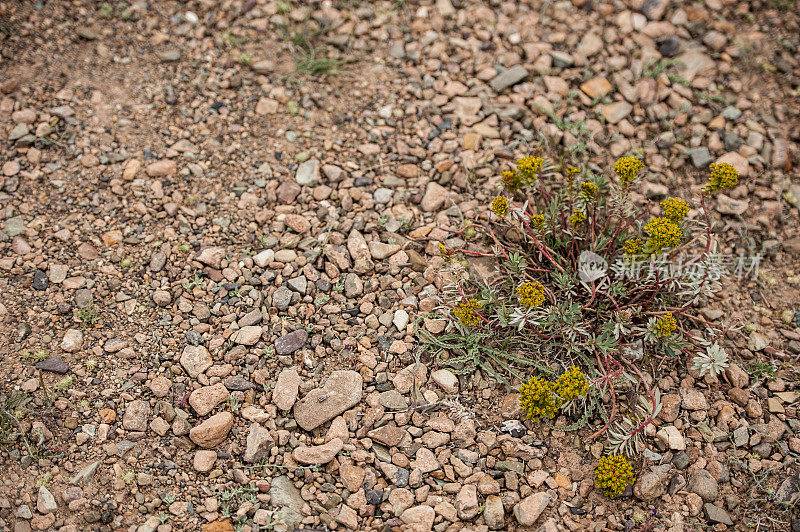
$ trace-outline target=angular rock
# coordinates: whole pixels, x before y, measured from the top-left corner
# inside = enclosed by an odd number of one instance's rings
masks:
[[[233,426],[234,418],[230,412],[221,412],[212,416],[190,430],[189,435],[190,439],[197,445],[207,449],[215,447],[224,441]]]
[[[550,496],[547,492],[539,492],[527,497],[514,506],[513,513],[519,524],[525,526],[532,526],[552,500]]]
[[[297,399],[299,387],[301,380],[297,370],[292,368],[282,370],[278,376],[272,395],[274,404],[280,409],[285,411],[291,409],[294,405]]]
[[[311,159],[306,161],[305,161],[298,166],[295,176],[296,183],[300,185],[314,185],[319,183],[320,179],[319,175],[320,165],[319,161],[315,159]]]
[[[212,365],[212,359],[210,354],[206,348],[202,346],[190,346],[185,347],[179,360],[182,366],[193,379],[202,373]]]
[[[128,403],[123,418],[122,425],[124,429],[132,431],[146,431],[148,424],[148,420],[150,413],[150,406],[148,402],[143,400],[135,400]]]
[[[343,449],[343,441],[339,438],[335,438],[330,441],[322,445],[314,446],[300,446],[295,448],[292,454],[295,461],[305,465],[323,465],[329,462]]]
[[[262,332],[262,326],[253,325],[251,326],[246,326],[233,333],[230,338],[235,344],[250,346],[255,345],[260,340]]]
[[[198,252],[195,256],[195,260],[196,260],[214,269],[220,270],[222,266],[222,262],[225,257],[226,253],[224,249],[220,247],[205,247]]]
[[[231,395],[223,383],[217,383],[211,386],[205,386],[195,390],[191,394],[189,398],[189,403],[199,416],[204,416],[211,412],[217,405],[227,400]]]
[[[495,91],[502,91],[502,90],[518,83],[525,79],[529,73],[524,67],[517,65],[501,73],[491,80],[490,85]]]
[[[327,379],[322,387],[312,390],[294,405],[294,419],[303,430],[310,431],[314,429],[356,405],[362,398],[363,377],[357,372],[352,370],[339,370],[333,372]]]
[[[274,442],[268,430],[258,423],[253,423],[249,428],[243,460],[247,463],[253,463],[268,455]]]

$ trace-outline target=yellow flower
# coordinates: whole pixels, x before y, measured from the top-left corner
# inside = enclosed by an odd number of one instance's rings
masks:
[[[520,395],[519,402],[520,406],[530,420],[536,421],[541,417],[552,419],[560,408],[561,403],[554,393],[555,384],[551,381],[534,376],[528,382],[520,387]]]
[[[479,315],[476,309],[480,308],[480,305],[475,298],[459,302],[452,311],[454,315],[462,325],[469,326],[475,326],[479,324],[481,320]]]
[[[670,220],[677,223],[685,218],[689,211],[689,205],[683,200],[678,198],[672,197],[665,200],[660,203],[664,216]]]
[[[709,182],[705,185],[703,189],[708,192],[712,192],[723,189],[735,186],[738,182],[738,172],[730,163],[714,163],[710,165],[711,172]]]
[[[591,199],[597,194],[598,188],[596,184],[591,182],[582,182],[580,185],[580,192],[583,197],[587,199]]]
[[[509,203],[506,197],[501,195],[496,197],[491,204],[491,209],[495,214],[499,216],[504,217],[508,214],[509,210]]]
[[[656,320],[654,327],[654,333],[661,337],[667,337],[673,334],[677,328],[677,321],[671,312],[668,312]]]
[[[638,238],[629,239],[623,242],[623,253],[626,255],[634,255],[638,254],[642,252],[642,247],[643,243],[641,239]]]
[[[666,248],[675,247],[679,245],[683,236],[681,229],[674,221],[664,217],[658,217],[652,219],[646,224],[644,229],[650,237],[647,241],[646,246],[650,253],[657,253]]]
[[[634,181],[644,166],[644,163],[636,157],[622,157],[616,161],[613,167],[614,172],[618,175],[623,185],[627,185]]]
[[[511,170],[506,170],[501,173],[501,178],[505,189],[510,192],[514,192],[520,188],[522,184],[519,174],[515,171]]]
[[[524,183],[530,184],[538,178],[538,173],[543,165],[544,159],[540,157],[526,156],[518,160],[516,169],[518,174],[520,175]]]
[[[573,226],[578,226],[586,220],[586,214],[578,209],[575,209],[570,217],[570,221]]]
[[[583,372],[576,366],[572,366],[569,370],[561,375],[556,382],[556,392],[566,403],[586,394],[589,388],[589,384]]]
[[[535,214],[531,215],[531,221],[533,224],[537,229],[542,229],[544,226],[545,220],[544,215],[540,214]]]
[[[626,458],[620,455],[608,455],[601,458],[595,470],[596,484],[608,497],[615,498],[623,493],[628,485],[633,483],[634,479],[633,468]]]
[[[569,176],[575,175],[581,172],[580,168],[570,165],[569,164],[566,168],[566,174]]]
[[[545,301],[544,288],[540,282],[532,282],[528,281],[517,287],[518,296],[521,304],[528,307],[533,308],[540,306]]]

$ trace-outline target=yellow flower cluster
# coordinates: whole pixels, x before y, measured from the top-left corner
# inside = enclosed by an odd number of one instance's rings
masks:
[[[624,456],[618,455],[608,455],[601,458],[598,465],[595,470],[596,484],[608,497],[614,498],[622,494],[628,485],[633,483],[634,479],[634,475],[632,466]]]
[[[542,417],[549,419],[553,418],[561,406],[561,402],[557,398],[554,393],[554,383],[548,380],[532,376],[528,383],[521,386],[519,404],[530,420],[535,421]]]
[[[644,163],[636,157],[622,157],[616,161],[613,167],[614,172],[618,175],[623,185],[627,185],[634,181],[644,166]]]
[[[545,160],[541,157],[527,156],[518,160],[515,170],[502,171],[501,175],[501,179],[506,190],[514,192],[524,186],[530,185],[538,179],[538,175]]]
[[[714,163],[710,165],[711,172],[709,181],[704,187],[704,191],[711,192],[735,186],[738,182],[738,172],[730,163]]]
[[[475,326],[479,324],[481,320],[477,310],[481,306],[475,298],[459,302],[452,311],[454,315],[462,325],[469,326]]]
[[[573,226],[578,226],[586,220],[586,214],[578,209],[575,209],[570,217],[570,221]]]
[[[636,255],[641,253],[643,244],[642,240],[638,238],[632,238],[624,241],[623,246],[623,253],[626,255]]]
[[[646,224],[644,229],[650,237],[646,244],[649,252],[653,253],[657,253],[666,248],[675,247],[679,245],[683,236],[680,226],[673,221],[665,217],[658,217],[652,219]]]
[[[677,328],[677,321],[671,312],[664,313],[664,315],[657,319],[654,326],[655,332],[658,336],[665,337],[672,335]]]
[[[660,203],[664,217],[665,217],[674,222],[679,222],[685,218],[689,211],[689,205],[683,200],[678,198],[672,197],[665,200]]]
[[[588,380],[578,367],[572,366],[569,370],[560,376],[555,382],[534,376],[524,385],[520,389],[520,405],[528,418],[535,421],[541,417],[552,419],[561,407],[566,403],[586,394],[589,387]]]
[[[522,186],[522,182],[519,175],[516,171],[510,170],[506,170],[501,173],[501,179],[503,183],[504,188],[509,191],[513,192],[517,190]]]
[[[565,171],[568,176],[572,176],[577,174],[581,172],[580,168],[576,167],[572,165],[568,165]]]
[[[594,198],[597,193],[598,189],[597,184],[590,182],[582,182],[580,185],[580,192],[583,197],[587,199]]]
[[[545,301],[544,288],[540,282],[534,282],[528,281],[516,288],[520,303],[528,307],[534,308],[539,306]]]
[[[569,370],[561,375],[556,382],[556,393],[566,402],[573,400],[586,394],[589,388],[589,384],[583,372],[576,366],[572,366]]]
[[[491,209],[495,214],[499,216],[504,217],[508,214],[509,210],[509,202],[506,197],[501,195],[497,197],[492,201],[491,205]]]
[[[545,221],[544,215],[540,214],[534,214],[532,215],[531,216],[531,221],[534,226],[535,227],[539,229],[543,229]]]
[[[530,182],[534,181],[538,178],[538,174],[545,160],[541,157],[527,156],[518,160],[516,170],[526,182]]]

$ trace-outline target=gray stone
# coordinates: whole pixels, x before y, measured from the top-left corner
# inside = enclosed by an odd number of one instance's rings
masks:
[[[647,501],[655,499],[663,495],[666,491],[669,473],[672,467],[669,463],[664,465],[653,466],[650,471],[639,477],[633,488],[633,492],[636,497],[642,500]]]
[[[734,523],[728,513],[723,509],[710,503],[706,503],[703,508],[707,518],[709,522],[716,523],[721,523],[732,527]]]
[[[43,514],[53,513],[57,511],[58,507],[54,497],[50,491],[44,486],[40,486],[39,488],[37,500],[37,511]]]
[[[100,461],[96,461],[90,463],[85,466],[74,476],[70,480],[70,484],[75,485],[83,485],[91,481],[100,464]]]
[[[210,354],[204,346],[190,346],[185,347],[180,358],[180,362],[183,367],[192,378],[195,378],[202,373],[212,365],[212,359]]]
[[[69,366],[61,358],[57,357],[51,357],[46,360],[37,363],[35,367],[40,370],[45,371],[51,372],[59,374],[66,374],[69,370]]]
[[[696,147],[691,149],[690,156],[691,154],[692,163],[695,168],[707,168],[714,160],[709,151],[708,147]]]
[[[689,491],[698,495],[706,502],[713,502],[717,497],[719,493],[719,489],[717,481],[713,478],[709,472],[701,469],[694,472],[689,478],[688,487]]]
[[[501,91],[520,82],[528,76],[528,72],[523,66],[518,65],[501,73],[490,81],[490,86],[496,91]]]
[[[272,299],[273,306],[280,310],[287,310],[291,302],[292,293],[290,289],[284,286],[280,286],[282,287],[277,288],[273,294]]]
[[[304,501],[299,491],[288,477],[284,476],[280,476],[272,480],[270,484],[270,505],[280,511],[282,524],[286,526],[290,531],[295,531],[303,519],[302,510]]]
[[[315,159],[310,159],[300,164],[297,169],[295,176],[296,182],[300,185],[313,185],[319,183],[320,179],[319,173],[320,167],[319,161]]]

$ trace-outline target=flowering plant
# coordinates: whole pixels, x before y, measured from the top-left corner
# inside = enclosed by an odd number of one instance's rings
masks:
[[[716,291],[721,273],[712,245],[711,222],[705,204],[707,196],[738,183],[735,168],[725,164],[712,165],[709,180],[697,202],[671,196],[660,203],[660,216],[648,217],[649,211],[634,200],[635,185],[646,167],[636,156],[618,159],[609,177],[569,165],[560,168],[546,157],[531,154],[500,174],[501,193],[493,197],[487,217],[457,231],[454,240],[465,231],[478,229],[484,239],[466,247],[451,247],[445,242],[441,247],[452,269],[441,310],[448,323],[446,333],[438,336],[422,331],[422,338],[442,364],[461,374],[481,370],[511,387],[520,382],[521,405],[530,419],[551,422],[559,413],[565,416],[558,424],[560,430],[575,430],[597,421],[590,439],[605,434],[611,452],[633,454],[641,448],[643,430],[660,410],[660,397],[644,374],[642,360],[682,354],[707,353],[707,347],[722,339],[723,331],[690,312],[694,304]],[[487,258],[497,260],[494,274],[479,280],[463,265]],[[682,323],[686,318],[704,326],[710,339],[690,333]],[[691,249],[697,254],[679,268],[673,267],[675,259]],[[622,402],[621,388],[631,391],[627,405]],[[725,366],[706,363],[709,373]]]

